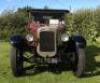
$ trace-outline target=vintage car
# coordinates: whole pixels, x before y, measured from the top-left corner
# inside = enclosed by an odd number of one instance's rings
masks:
[[[67,67],[69,65],[75,75],[79,77],[83,75],[85,68],[85,53],[86,41],[83,36],[77,35],[69,35],[67,32],[67,28],[66,30],[67,23],[65,24],[64,18],[65,14],[71,13],[67,10],[63,10],[45,9],[30,9],[32,10],[28,10],[29,15],[29,19],[27,22],[26,28],[27,32],[26,36],[19,35],[15,35],[10,38],[11,48],[11,66],[14,76],[21,76],[25,71],[27,69],[33,68],[37,66],[43,65],[45,66],[56,65],[56,67],[60,64],[64,65],[64,67]],[[25,63],[29,63],[33,65],[32,66],[25,68]]]

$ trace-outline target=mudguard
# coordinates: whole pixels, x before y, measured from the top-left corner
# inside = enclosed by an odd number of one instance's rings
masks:
[[[12,36],[10,39],[10,41],[11,45],[15,46],[15,47],[23,49],[21,48],[24,48],[26,45],[26,40],[23,36],[19,35],[14,35],[16,36]]]
[[[75,41],[76,45],[77,45],[81,48],[85,48],[86,46],[86,41],[84,37],[79,35],[77,36],[72,36],[72,40]]]

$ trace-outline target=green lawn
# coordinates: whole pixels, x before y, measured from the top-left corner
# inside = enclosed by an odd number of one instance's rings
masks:
[[[48,72],[48,71],[43,72],[31,75],[21,76],[23,77],[17,77],[17,78],[12,75],[10,67],[10,45],[11,44],[7,43],[3,42],[5,43],[0,43],[0,83],[100,83],[100,45],[89,45],[87,48],[86,57],[87,55],[87,65],[85,75],[83,78],[78,78],[73,75],[72,71],[62,71],[62,73],[57,74],[52,72]]]

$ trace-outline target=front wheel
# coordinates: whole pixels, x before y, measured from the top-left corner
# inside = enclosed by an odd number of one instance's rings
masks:
[[[16,49],[13,45],[11,48],[11,64],[12,72],[14,76],[21,76],[23,72],[23,52],[17,48]]]
[[[83,48],[77,47],[76,50],[76,52],[74,56],[72,57],[74,57],[74,61],[72,61],[72,66],[73,72],[74,72],[76,76],[80,77],[84,74],[85,66],[85,49]]]

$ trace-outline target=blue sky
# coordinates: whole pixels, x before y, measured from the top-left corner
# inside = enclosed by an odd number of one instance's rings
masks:
[[[57,9],[55,8],[62,9],[69,9],[71,4],[72,11],[73,10],[76,10],[82,8],[95,8],[99,6],[100,6],[100,0],[0,0],[0,12],[7,9],[8,10],[12,9],[15,10],[19,7],[30,6],[36,8],[43,8],[45,6],[49,6],[47,7],[52,8]]]

